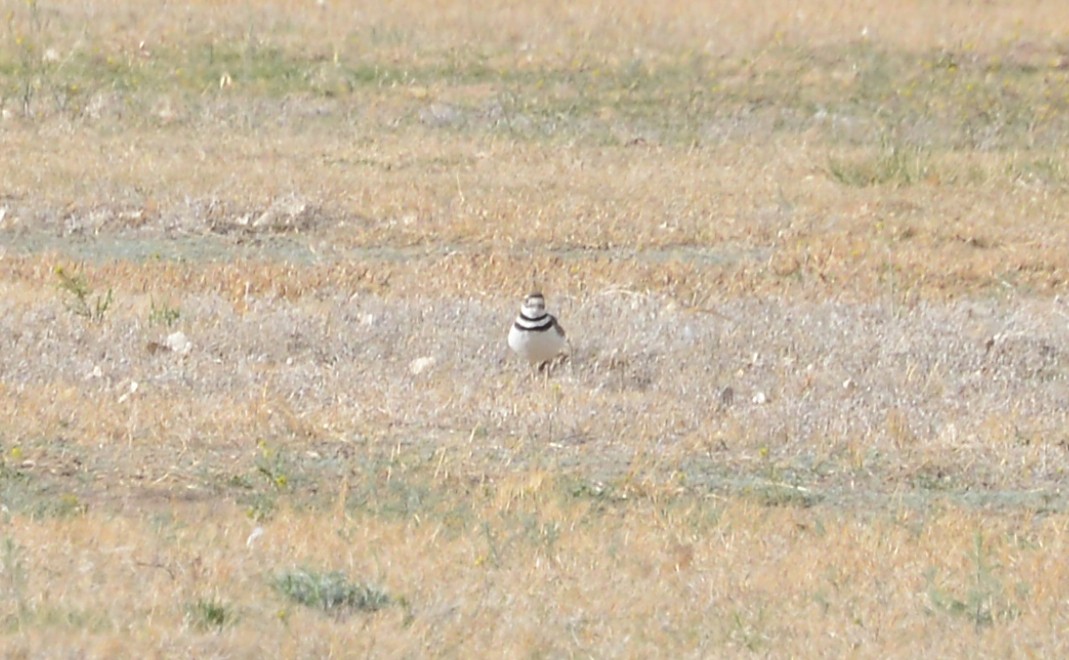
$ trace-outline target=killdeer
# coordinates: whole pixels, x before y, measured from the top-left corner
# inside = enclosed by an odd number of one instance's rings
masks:
[[[508,337],[508,345],[513,351],[533,364],[539,365],[539,370],[544,369],[547,364],[562,354],[566,345],[565,332],[555,317],[546,312],[544,296],[539,292],[535,292],[526,296],[520,311],[511,328]]]

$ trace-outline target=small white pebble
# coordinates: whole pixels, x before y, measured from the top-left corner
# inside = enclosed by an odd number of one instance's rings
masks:
[[[423,357],[413,360],[409,365],[409,370],[413,375],[417,375],[435,365],[436,361],[435,357]]]
[[[169,334],[164,342],[165,346],[172,351],[181,355],[186,355],[192,350],[192,344],[186,335],[180,331]]]
[[[752,402],[757,405],[764,405],[768,400],[767,396],[763,391],[759,391],[752,397]]]

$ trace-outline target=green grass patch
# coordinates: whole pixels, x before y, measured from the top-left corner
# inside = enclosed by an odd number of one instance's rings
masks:
[[[820,495],[807,489],[786,484],[769,483],[767,484],[756,484],[745,488],[739,493],[744,497],[764,507],[788,507],[809,508],[819,503],[822,499]]]
[[[32,472],[21,468],[17,464],[23,454],[21,446],[16,446],[0,454],[0,500],[8,513],[21,513],[37,518],[69,517],[83,515],[88,511],[88,505],[73,492],[57,489],[46,481],[36,478]]]

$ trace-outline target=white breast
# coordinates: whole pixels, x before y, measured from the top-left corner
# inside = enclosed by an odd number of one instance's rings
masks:
[[[542,363],[555,359],[563,350],[565,346],[565,340],[558,332],[556,328],[552,327],[544,331],[522,330],[513,325],[509,333],[508,340],[509,347],[519,355],[532,363]]]

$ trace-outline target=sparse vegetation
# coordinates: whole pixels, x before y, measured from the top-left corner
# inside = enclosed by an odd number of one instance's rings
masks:
[[[945,3],[921,21],[902,3],[658,3],[530,2],[472,7],[453,2],[166,3],[143,11],[109,0],[74,3],[8,2],[0,31],[0,445],[0,656],[316,657],[726,657],[749,653],[803,657],[1069,655],[1067,445],[1069,210],[1066,3]],[[542,376],[509,359],[503,337],[521,294],[541,286],[573,342],[571,359]]]
[[[97,323],[101,322],[112,303],[113,291],[109,288],[105,294],[94,293],[85,276],[79,273],[70,273],[61,266],[55,269],[59,289],[66,294],[65,305],[75,315]]]
[[[0,578],[3,589],[4,615],[2,626],[6,631],[16,632],[20,630],[28,612],[26,588],[27,575],[23,548],[11,537],[5,535],[0,552],[0,569],[2,573]]]
[[[291,486],[290,468],[284,450],[269,446],[262,441],[258,445],[258,455],[256,461],[256,469],[260,476],[264,478],[273,489],[280,490],[286,490]]]
[[[179,308],[165,303],[158,304],[153,300],[150,307],[149,318],[150,323],[162,325],[169,329],[174,327],[182,316]]]

